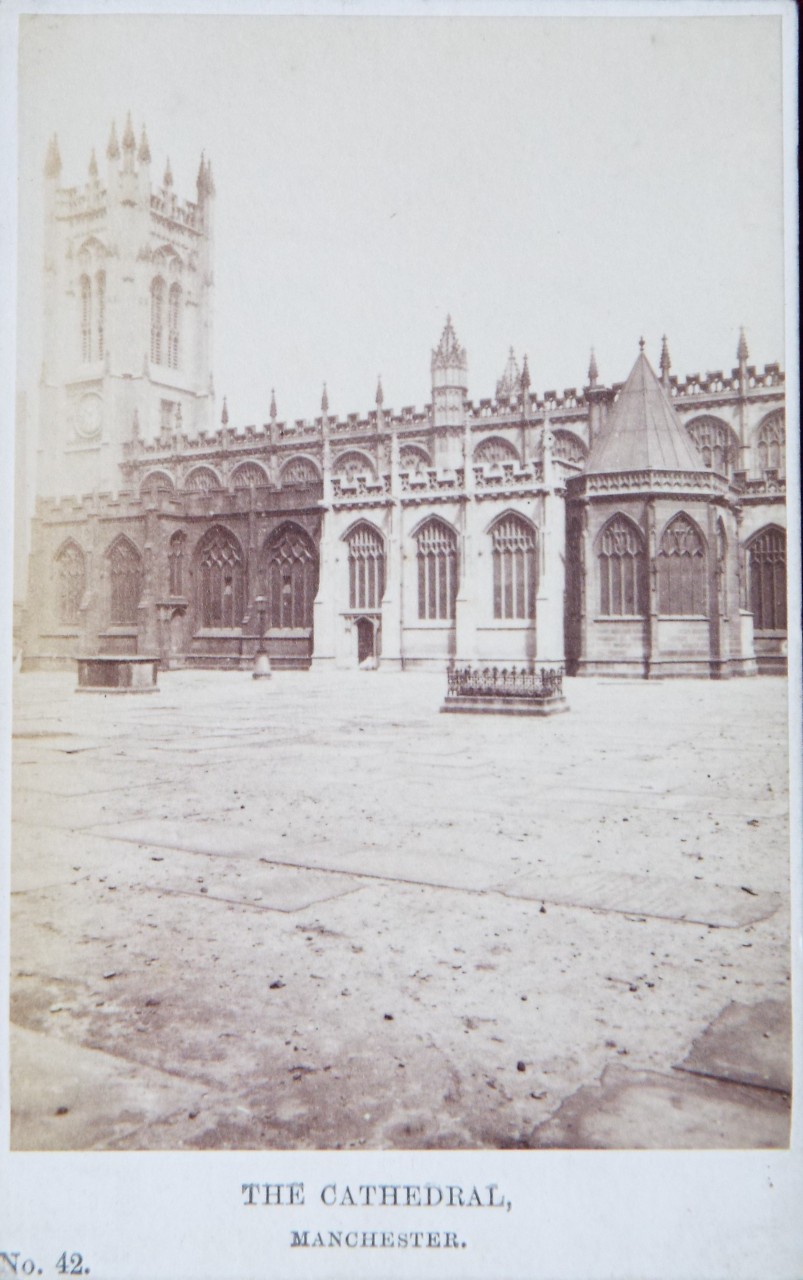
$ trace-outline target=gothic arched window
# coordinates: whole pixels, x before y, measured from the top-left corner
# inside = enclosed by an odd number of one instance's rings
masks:
[[[494,615],[495,619],[531,619],[535,612],[536,578],[536,537],[534,528],[524,519],[514,514],[508,514],[497,521],[491,532],[493,565],[493,595]]]
[[[349,608],[354,609],[378,610],[381,606],[385,582],[385,556],[383,540],[379,532],[367,524],[361,523],[355,527],[347,537],[349,553]]]
[[[268,482],[267,474],[260,464],[252,461],[248,461],[239,465],[234,472],[231,478],[231,487],[235,490],[250,489],[267,486]]]
[[[181,295],[181,287],[175,283],[170,286],[168,301],[168,366],[175,369],[179,368],[180,311]]]
[[[658,604],[660,614],[672,616],[707,615],[706,551],[702,536],[694,523],[684,514],[678,514],[667,526],[662,536],[657,560]]]
[[[786,583],[786,532],[777,526],[770,526],[758,532],[748,545],[748,558],[750,606],[756,631],[785,631],[787,626]]]
[[[644,545],[640,532],[632,522],[620,513],[610,519],[603,529],[598,542],[598,552],[600,595],[600,613],[607,617],[641,616],[646,612],[646,583]]]
[[[244,610],[244,575],[243,556],[239,541],[223,526],[213,526],[204,536],[198,548],[197,557],[198,569],[196,577],[196,610],[202,628],[236,627],[241,624]]]
[[[756,437],[756,446],[759,470],[763,472],[769,469],[777,470],[782,475],[785,471],[785,430],[783,414],[778,412],[767,416],[760,425]]]
[[[75,626],[79,620],[79,611],[86,585],[86,574],[84,553],[74,541],[71,540],[64,544],[56,556],[55,561],[58,585],[59,624],[66,626]]]
[[[312,627],[314,598],[317,590],[318,561],[314,546],[309,538],[302,530],[292,526],[285,526],[277,531],[269,541],[266,548],[266,569],[269,627],[274,628],[290,628],[307,629]]]
[[[421,527],[417,534],[418,590],[418,615],[420,619],[433,620],[452,620],[455,615],[455,605],[458,583],[458,560],[457,537],[455,531],[437,518],[432,518]]]
[[[492,437],[480,443],[474,451],[473,459],[476,464],[497,464],[507,462],[520,463],[519,452],[511,442],[500,437]]]
[[[280,482],[282,486],[310,486],[320,483],[320,476],[314,464],[304,457],[297,457],[289,460],[282,468]]]
[[[184,592],[184,560],[186,549],[186,535],[180,530],[173,534],[170,540],[168,554],[169,582],[169,595],[174,596],[182,596]]]
[[[155,364],[162,364],[164,309],[164,281],[158,277],[152,281],[151,290],[151,362]]]
[[[738,441],[732,429],[726,422],[711,415],[704,415],[696,418],[687,424],[687,429],[703,459],[705,466],[722,475],[730,476],[738,448]]]
[[[82,275],[80,282],[81,322],[81,354],[83,362],[90,362],[92,353],[92,317],[91,294],[91,283],[88,276]]]
[[[96,315],[96,327],[97,359],[102,360],[105,354],[105,292],[106,282],[105,271],[97,272],[96,281],[96,296],[97,300]]]
[[[357,451],[348,451],[337,458],[334,465],[334,475],[351,482],[358,476],[363,475],[374,481],[376,473],[373,463],[364,455]]]
[[[128,539],[121,536],[113,544],[108,553],[110,580],[110,624],[115,625],[134,625],[138,619],[138,608],[142,587],[142,560],[140,554]]]

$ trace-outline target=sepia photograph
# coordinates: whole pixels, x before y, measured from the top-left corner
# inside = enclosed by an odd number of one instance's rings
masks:
[[[463,1209],[512,1211],[496,1161],[517,1151],[517,1176],[540,1178],[557,1153],[792,1153],[794,888],[799,874],[796,708],[799,702],[798,389],[790,284],[783,5],[729,12],[640,6],[623,15],[529,12],[169,14],[32,12],[17,19],[15,356],[8,993],[8,1154],[252,1153],[233,1180],[245,1210],[306,1204],[288,1170],[301,1153],[330,1160],[315,1211],[292,1219],[293,1267],[315,1246],[347,1263],[351,1206],[392,1218],[374,1275],[413,1274],[398,1259],[436,1250],[455,1277],[533,1275],[519,1257],[466,1265]],[[337,1173],[343,1155],[418,1153],[403,1177]],[[435,1155],[483,1153],[488,1174],[433,1175]],[[0,1276],[23,1271],[0,1238]],[[410,1239],[396,1207],[427,1219]]]

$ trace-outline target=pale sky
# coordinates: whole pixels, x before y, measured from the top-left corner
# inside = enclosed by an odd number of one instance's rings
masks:
[[[333,413],[372,409],[377,375],[383,378],[386,406],[422,405],[430,399],[429,358],[449,311],[468,354],[470,397],[492,396],[510,345],[528,354],[535,391],[584,385],[592,344],[604,382],[627,377],[643,333],[654,364],[666,331],[677,375],[733,367],[740,323],[745,325],[752,362],[783,361],[781,19],[774,15],[703,18],[435,18],[38,16],[23,18],[20,47],[20,282],[29,304],[20,320],[20,381],[33,403],[39,366],[42,168],[48,137],[58,130],[64,185],[83,184],[92,145],[103,171],[110,123],[131,109],[137,133],[146,122],[157,180],[169,154],[178,196],[193,197],[200,150],[212,158],[217,188],[215,374],[219,410],[225,393],[233,425],[266,421],[273,386],[281,419],[315,415],[325,379]]]

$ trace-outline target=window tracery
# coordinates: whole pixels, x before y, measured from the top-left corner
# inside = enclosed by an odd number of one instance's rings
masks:
[[[659,612],[666,616],[707,615],[706,551],[700,532],[690,519],[681,513],[672,520],[663,533],[657,558],[658,602]]]
[[[535,531],[529,523],[514,513],[501,517],[494,526],[491,533],[493,568],[493,606],[495,619],[527,619],[533,617],[535,611],[536,565],[535,557],[536,545]]]
[[[79,612],[86,586],[86,569],[84,553],[74,541],[70,540],[61,548],[56,557],[56,568],[58,584],[59,624],[66,626],[78,625],[79,619]]]
[[[354,609],[378,610],[381,606],[385,582],[385,559],[384,542],[378,531],[363,523],[357,526],[347,537],[349,552],[349,608]]]
[[[140,554],[127,538],[121,537],[112,546],[108,554],[111,590],[110,595],[110,624],[115,625],[134,625],[138,620],[138,608],[142,587],[142,560]]]
[[[223,526],[213,526],[202,539],[198,552],[197,597],[196,604],[201,626],[205,628],[231,628],[241,625],[244,608],[244,572],[242,551],[236,538]]]
[[[305,533],[295,527],[286,527],[279,530],[268,543],[266,555],[266,567],[269,626],[273,628],[311,628],[313,621],[313,606],[317,587],[318,561],[314,547]]]
[[[455,605],[458,583],[458,561],[457,538],[455,531],[436,518],[432,518],[421,527],[417,535],[418,589],[418,617],[424,620],[452,620],[455,616]]]
[[[158,277],[152,281],[151,292],[151,361],[155,364],[162,364],[163,341],[164,281]]]
[[[786,577],[786,532],[775,525],[760,531],[748,544],[748,566],[750,590],[750,606],[756,631],[784,631],[787,626]]]
[[[767,416],[759,426],[756,439],[756,447],[758,458],[758,467],[761,472],[771,469],[777,470],[780,474],[785,474],[785,432],[784,417],[780,411]]]
[[[169,595],[174,596],[182,596],[184,592],[184,559],[186,551],[186,535],[180,530],[173,534],[170,540],[168,554],[169,584]]]
[[[607,523],[600,536],[598,555],[600,591],[600,612],[603,616],[614,617],[639,616],[644,614],[646,592],[644,543],[639,531],[626,517],[618,513]]]

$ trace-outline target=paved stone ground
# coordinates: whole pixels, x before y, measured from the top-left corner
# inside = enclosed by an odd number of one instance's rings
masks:
[[[12,1148],[21,1149],[604,1147],[777,1146],[787,1144],[790,1088],[786,683],[780,679],[659,684],[569,681],[570,714],[549,720],[438,715],[445,680],[428,674],[286,672],[258,683],[243,672],[163,673],[159,694],[135,697],[76,695],[69,674],[18,676],[15,693],[12,985]]]

